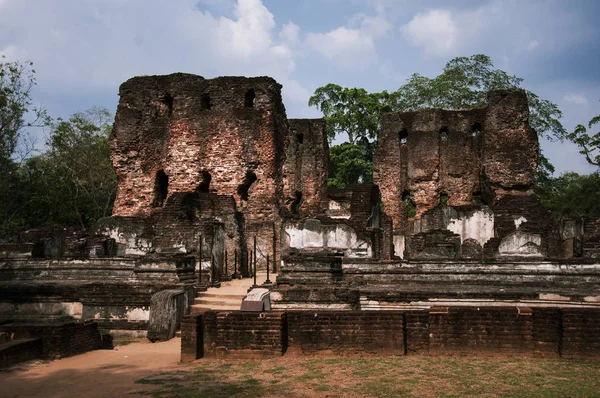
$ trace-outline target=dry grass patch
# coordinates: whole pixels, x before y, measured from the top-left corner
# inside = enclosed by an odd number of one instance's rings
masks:
[[[458,357],[422,357],[416,356],[398,357],[330,358],[287,356],[282,358],[258,361],[204,359],[198,361],[187,371],[161,373],[138,381],[141,388],[138,394],[156,397],[404,397],[455,397],[470,396],[493,397],[600,397],[600,361],[581,361],[519,358],[513,359]]]

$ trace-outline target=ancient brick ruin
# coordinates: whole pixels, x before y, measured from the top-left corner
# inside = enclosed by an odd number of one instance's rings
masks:
[[[234,271],[248,278],[256,268],[278,272],[277,281],[270,287],[274,313],[263,320],[252,315],[209,313],[203,318],[183,318],[192,335],[182,336],[196,357],[202,340],[222,338],[234,344],[226,350],[247,350],[244,341],[227,338],[227,327],[269,331],[251,344],[280,352],[306,334],[306,351],[317,350],[336,334],[352,335],[331,325],[327,333],[305,334],[320,324],[303,318],[302,311],[319,311],[329,325],[348,322],[347,315],[386,334],[383,324],[400,325],[404,332],[390,335],[393,341],[370,342],[367,347],[405,351],[421,345],[417,331],[439,329],[477,308],[500,307],[515,326],[514,336],[536,336],[523,350],[531,350],[546,324],[538,308],[551,308],[564,323],[566,314],[582,308],[584,323],[600,311],[600,221],[586,218],[554,221],[538,201],[532,186],[538,155],[537,133],[529,127],[527,99],[523,91],[491,91],[485,108],[462,111],[434,110],[384,114],[374,164],[374,183],[338,189],[327,189],[328,147],[323,119],[287,119],[278,83],[270,78],[221,77],[213,80],[186,74],[132,78],[123,84],[110,143],[112,160],[119,182],[113,215],[89,230],[2,231],[0,235],[0,321],[65,319],[81,321],[95,319],[102,334],[144,334],[149,327],[153,339],[170,338],[198,292],[229,279]],[[353,311],[395,310],[377,319]],[[465,322],[484,323],[492,319],[466,315]],[[449,322],[432,321],[441,307]],[[594,340],[586,333],[573,341]],[[346,344],[362,344],[360,335]],[[427,339],[428,350],[440,341]],[[552,322],[552,336],[562,330]],[[301,334],[302,321],[312,325]]]

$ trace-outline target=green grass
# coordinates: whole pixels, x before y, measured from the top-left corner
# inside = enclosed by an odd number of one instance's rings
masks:
[[[323,358],[296,356],[257,361],[203,359],[187,370],[162,373],[138,380],[143,390],[135,393],[155,397],[304,397],[308,396],[347,397],[456,397],[472,396],[493,397],[600,397],[600,361],[583,361],[521,358],[513,359],[458,357],[429,357],[409,356],[405,357]]]

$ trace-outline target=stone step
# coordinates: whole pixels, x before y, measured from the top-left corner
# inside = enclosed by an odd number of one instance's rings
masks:
[[[240,289],[240,293],[238,294],[227,294],[209,293],[207,292],[203,293],[196,298],[196,300],[201,299],[210,299],[214,298],[229,299],[238,299],[242,300],[245,296],[247,291],[247,288],[243,288],[245,289]]]
[[[243,297],[241,298],[237,299],[230,299],[212,298],[208,299],[200,298],[196,298],[194,302],[195,305],[201,304],[208,305],[241,305],[241,303],[243,299]]]
[[[236,279],[222,283],[220,288],[209,288],[203,292],[199,292],[197,296],[194,300],[194,304],[191,307],[191,314],[208,310],[223,311],[231,311],[240,310],[242,301],[246,295],[249,289],[254,283],[254,278],[244,278],[242,279]],[[257,284],[262,284],[266,279],[266,273],[257,273]],[[270,280],[275,280],[277,275],[273,275]]]
[[[203,305],[192,305],[190,309],[190,313],[193,314],[209,310],[218,311],[236,311],[240,310],[241,304],[237,306],[229,306],[213,305],[209,306]]]

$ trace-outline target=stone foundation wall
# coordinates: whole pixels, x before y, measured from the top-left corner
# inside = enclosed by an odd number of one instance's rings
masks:
[[[189,361],[203,356],[222,355],[245,356],[270,356],[283,354],[287,348],[307,354],[323,353],[341,355],[371,354],[384,355],[426,354],[431,355],[465,354],[476,355],[515,355],[575,358],[600,358],[600,309],[505,307],[438,307],[423,311],[396,311],[376,312],[354,311],[299,311],[260,313],[228,312],[209,312],[189,316],[183,321],[182,336],[182,361]]]
[[[184,289],[187,300],[194,300],[194,257],[182,257],[143,259],[124,258],[75,260],[21,260],[0,261],[0,319],[46,319],[95,319],[103,330],[125,329],[130,330],[145,330],[148,325],[151,298],[153,294],[166,289]]]

